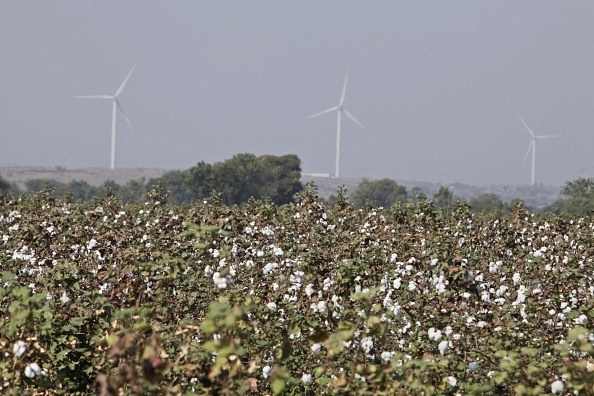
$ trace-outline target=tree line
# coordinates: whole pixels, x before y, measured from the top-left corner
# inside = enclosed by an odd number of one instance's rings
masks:
[[[168,201],[189,206],[216,193],[226,205],[239,205],[251,199],[269,199],[277,205],[290,203],[295,195],[304,189],[301,180],[301,161],[297,155],[274,156],[270,155],[257,156],[249,153],[243,153],[221,162],[210,164],[201,161],[189,169],[168,171],[158,178],[130,180],[122,186],[110,180],[99,186],[93,186],[85,181],[79,180],[63,183],[48,179],[30,179],[25,184],[25,191],[0,177],[0,194],[13,196],[38,192],[47,188],[51,188],[53,196],[65,196],[73,201],[88,200],[103,196],[107,193],[113,194],[124,203],[144,201],[151,190],[158,184],[167,193]],[[429,199],[435,209],[448,212],[461,204],[467,204],[473,212],[490,212],[496,214],[510,213],[515,206],[515,202],[505,202],[496,193],[485,193],[471,198],[467,201],[457,196],[447,187],[442,187],[429,198],[418,186],[408,189],[389,178],[378,180],[363,179],[347,198],[354,207],[375,206],[390,207]],[[566,197],[536,211],[543,213],[568,213],[574,215],[584,215],[594,212],[594,178],[581,178],[565,183],[560,193]],[[329,200],[337,200],[336,196],[332,195]]]
[[[17,185],[0,178],[0,194],[16,196],[16,195],[34,193],[49,188],[54,196],[66,197],[73,201],[89,200],[98,197],[104,197],[106,193],[113,194],[124,203],[143,201],[151,190],[158,184],[167,194],[167,198],[170,202],[185,205],[189,205],[217,193],[223,203],[230,206],[247,202],[250,198],[259,199],[269,199],[276,204],[281,205],[291,202],[293,196],[302,190],[301,175],[301,162],[297,155],[274,156],[270,155],[257,156],[245,152],[222,162],[208,164],[203,161],[186,170],[175,170],[167,172],[158,178],[131,180],[121,186],[110,179],[100,186],[94,186],[82,180],[75,180],[68,183],[63,183],[48,179],[32,179],[25,182],[25,191],[21,191]]]

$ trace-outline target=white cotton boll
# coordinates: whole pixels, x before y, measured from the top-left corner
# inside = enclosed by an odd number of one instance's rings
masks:
[[[448,383],[450,386],[451,387],[456,387],[457,385],[457,379],[455,377],[451,376],[449,376],[448,378],[447,376],[448,382]]]
[[[67,295],[65,291],[64,291],[60,299],[63,304],[69,303],[70,299]]]
[[[275,302],[269,302],[266,306],[270,309],[272,310],[276,310],[277,306]]]
[[[444,355],[447,350],[449,347],[449,341],[445,340],[443,341],[441,341],[438,346],[438,350],[440,351],[440,354]]]
[[[393,310],[394,315],[397,319],[400,316],[401,312],[401,306],[398,304],[397,303]]]
[[[215,272],[212,277],[215,284],[219,289],[223,289],[227,288],[227,284],[228,282],[227,278],[223,277],[220,277],[220,273],[219,272]]]
[[[308,384],[312,382],[312,378],[311,374],[303,374],[301,381],[306,384]]]
[[[311,297],[315,291],[313,287],[313,283],[312,285],[311,283],[307,285],[305,289],[305,292],[308,297]]]
[[[387,351],[383,351],[381,355],[381,359],[387,362],[391,361],[395,354],[394,352]]]
[[[401,278],[398,278],[393,281],[393,286],[395,289],[399,289],[401,286]]]
[[[496,262],[490,262],[489,265],[489,272],[493,274],[497,273],[501,267],[502,263],[502,261],[498,261]]]
[[[440,282],[436,286],[436,290],[438,293],[439,294],[445,293],[446,289],[446,288],[445,284]]]
[[[428,330],[428,337],[433,340],[438,341],[442,338],[442,334],[440,330],[437,330],[433,327]]]
[[[392,291],[390,290],[387,294],[383,301],[383,307],[389,310],[391,310],[394,308],[394,304],[392,299],[391,298]]]
[[[479,367],[477,363],[475,362],[470,362],[468,366],[468,371],[473,372],[474,372],[479,369],[477,368]]]
[[[263,270],[262,270],[264,274],[268,274],[273,272],[278,268],[278,264],[276,263],[269,263],[264,266]]]
[[[322,301],[324,300],[320,301],[319,301],[317,305],[317,311],[321,313],[325,313],[327,312],[326,301]]]
[[[515,272],[512,278],[512,279],[514,283],[515,284],[516,284],[520,281],[521,277],[519,273],[517,272]]]
[[[314,343],[310,348],[312,352],[316,353],[320,351],[322,345],[319,343]]]
[[[409,291],[414,291],[417,287],[416,283],[413,281],[409,281],[408,288]]]
[[[391,258],[390,256],[390,261],[391,263],[395,263],[398,257],[399,256],[395,253],[392,253]]]
[[[32,378],[36,376],[44,375],[46,374],[45,370],[42,370],[40,366],[36,363],[32,363],[28,365],[27,365],[25,369],[25,374],[28,378]]]
[[[526,298],[525,292],[526,288],[524,285],[520,285],[520,286],[517,292],[517,297],[516,301],[511,304],[513,305],[517,305],[525,302]]]
[[[373,347],[373,340],[369,337],[365,337],[360,341],[361,346],[368,355]]]
[[[26,344],[22,340],[18,340],[13,346],[13,353],[18,357],[22,356],[26,351]]]
[[[269,376],[271,371],[271,367],[267,365],[268,366],[264,366],[262,370],[262,375],[264,379],[267,379]]]
[[[551,392],[554,394],[561,393],[564,389],[564,383],[560,380],[555,380],[551,385]]]
[[[35,373],[30,366],[31,365],[27,365],[24,371],[25,376],[29,378],[31,378],[35,377]]]

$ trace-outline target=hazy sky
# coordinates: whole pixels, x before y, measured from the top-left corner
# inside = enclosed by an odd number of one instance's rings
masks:
[[[311,119],[306,118],[338,103],[346,71],[350,73],[344,106],[368,128],[366,132],[346,118],[342,127],[341,176],[475,184],[529,184],[530,160],[523,161],[531,138],[516,116],[521,115],[537,134],[562,134],[560,138],[537,141],[536,182],[557,186],[579,177],[594,177],[594,2],[582,1],[297,1],[18,1],[0,2],[0,166],[109,167],[110,154],[111,106],[110,101],[74,99],[75,95],[113,94],[133,65],[138,65],[120,99],[134,130],[118,117],[117,166],[127,168],[187,169],[200,161],[219,162],[243,152],[280,155],[296,154],[301,158],[303,173],[334,173],[336,117],[334,113]]]

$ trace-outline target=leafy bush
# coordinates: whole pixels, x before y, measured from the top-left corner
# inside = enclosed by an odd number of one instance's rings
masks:
[[[252,200],[238,208],[225,206],[218,194],[188,209],[165,204],[163,192],[155,186],[146,203],[123,205],[114,196],[74,203],[50,196],[48,190],[22,198],[0,197],[0,355],[0,390],[5,394],[281,394],[364,394],[489,395],[594,392],[592,318],[594,223],[589,219],[567,217],[543,218],[526,212],[519,203],[508,217],[474,215],[464,203],[449,212],[435,210],[427,199],[386,210],[352,208],[342,196],[330,206],[324,205],[311,187],[298,195],[294,204],[278,206],[271,202]]]

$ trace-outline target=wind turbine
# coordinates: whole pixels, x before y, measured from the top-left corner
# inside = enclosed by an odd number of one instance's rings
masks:
[[[116,118],[118,109],[125,120],[131,129],[133,128],[118,99],[119,96],[123,91],[136,66],[135,64],[130,71],[116,91],[114,95],[97,95],[75,96],[75,98],[92,99],[105,99],[112,100],[112,117],[111,140],[111,156],[110,169],[115,169],[116,140]]]
[[[535,183],[535,168],[536,146],[536,139],[542,139],[553,138],[561,135],[536,135],[521,117],[518,114],[518,117],[530,135],[531,137],[531,141],[526,152],[524,160],[528,157],[528,154],[532,151],[531,179],[531,185],[533,186]]]
[[[330,108],[318,113],[308,117],[310,119],[330,112],[337,111],[337,124],[336,147],[336,155],[335,174],[335,178],[339,178],[340,174],[340,148],[341,126],[341,116],[343,113],[349,118],[357,124],[363,129],[366,130],[366,129],[343,105],[345,99],[346,89],[348,78],[348,71],[346,74],[341,96],[338,105]]]

